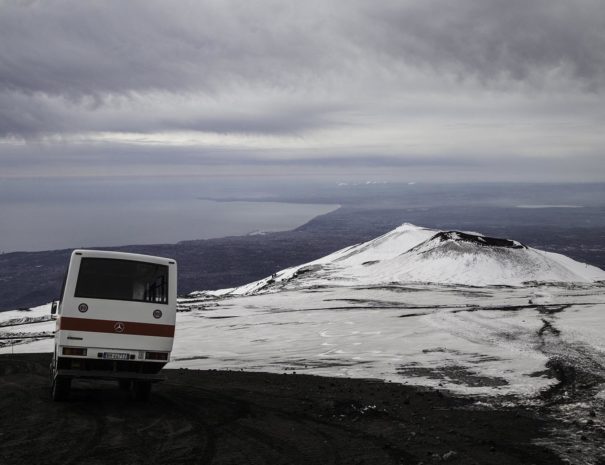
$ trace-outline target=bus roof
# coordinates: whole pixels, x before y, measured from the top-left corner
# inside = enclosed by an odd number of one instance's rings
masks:
[[[98,258],[117,259],[137,261],[162,264],[175,264],[176,262],[174,259],[162,257],[140,254],[122,252],[98,250],[77,249],[72,252],[72,257],[75,255],[85,257]]]

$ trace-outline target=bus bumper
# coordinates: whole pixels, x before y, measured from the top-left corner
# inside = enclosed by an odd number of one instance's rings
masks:
[[[166,377],[158,374],[122,371],[90,370],[68,369],[58,369],[56,372],[56,376],[70,378],[93,379],[118,380],[123,379],[155,382],[165,381]]]

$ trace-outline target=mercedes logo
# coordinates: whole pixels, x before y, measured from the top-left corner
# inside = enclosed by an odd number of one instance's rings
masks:
[[[122,322],[116,322],[114,325],[114,331],[118,333],[122,333],[125,329],[125,324]]]
[[[162,311],[158,309],[155,309],[153,313],[154,318],[158,319],[162,317]]]

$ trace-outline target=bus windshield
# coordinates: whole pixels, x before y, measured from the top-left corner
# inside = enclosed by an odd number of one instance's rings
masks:
[[[81,261],[74,297],[159,303],[168,304],[168,266],[145,262],[117,259],[84,257]]]

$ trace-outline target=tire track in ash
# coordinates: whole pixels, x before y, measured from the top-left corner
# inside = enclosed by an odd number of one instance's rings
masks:
[[[166,399],[160,394],[153,396],[151,402],[138,402],[131,398],[131,393],[118,390],[117,386],[110,384],[106,389],[93,389],[89,387],[73,394],[79,404],[76,410],[91,418],[99,419],[98,434],[91,438],[83,453],[74,463],[90,464],[107,463],[121,463],[149,465],[167,463],[173,464],[210,463],[213,457],[212,446],[209,436],[196,417],[176,400]]]
[[[185,419],[189,426],[185,426],[175,429],[173,419],[168,419],[157,425],[169,431],[168,435],[171,446],[166,448],[167,441],[162,441],[161,446],[154,452],[153,463],[180,463],[205,465],[211,463],[215,454],[215,436],[208,424],[203,418],[195,404],[186,402],[179,396],[178,400],[160,392],[154,394],[155,400],[159,399],[173,413],[177,415],[177,419]],[[180,452],[180,457],[175,457],[174,452]]]
[[[332,444],[328,442],[329,437],[319,434],[316,425],[309,429],[299,418],[294,423],[272,413],[264,416],[271,428],[267,431],[261,425],[253,424],[254,420],[248,422],[244,419],[218,428],[218,433],[223,441],[222,450],[236,450],[238,454],[231,458],[239,463],[257,464],[261,459],[263,463],[272,464],[284,463],[293,464],[300,464],[317,463],[321,457],[321,463],[327,465],[336,465],[342,463],[338,459],[338,454]],[[245,457],[246,461],[242,462],[241,458]]]
[[[256,464],[263,463],[273,464],[278,463],[285,463],[281,460],[285,447],[276,444],[275,438],[240,423],[251,415],[249,403],[226,395],[222,395],[184,383],[166,383],[166,385],[178,389],[181,394],[178,401],[164,397],[187,417],[201,425],[207,436],[211,438],[212,454],[207,453],[201,455],[197,463],[208,463],[219,448],[222,461],[241,464],[250,463]],[[291,454],[288,454],[288,463],[298,463],[291,460]],[[191,396],[190,390],[194,390],[197,395]],[[214,418],[214,421],[207,421],[208,418]],[[290,452],[292,445],[288,444]]]
[[[64,448],[64,453],[58,456],[56,462],[67,465],[78,464],[83,463],[84,460],[89,457],[91,453],[105,434],[106,428],[104,417],[100,415],[91,415],[90,411],[79,408],[76,412],[80,420],[79,425],[83,425],[79,429],[82,434],[74,434],[78,439]],[[63,421],[62,427],[58,430],[65,436],[65,432],[72,432],[74,428],[74,420]],[[63,438],[55,438],[55,442]]]
[[[296,440],[280,437],[275,431],[267,432],[245,422],[251,416],[249,403],[236,398],[197,388],[196,392],[201,393],[203,397],[189,398],[188,392],[182,393],[177,400],[164,393],[155,394],[175,412],[194,424],[196,428],[180,432],[190,436],[189,443],[199,443],[200,436],[205,444],[200,453],[193,450],[190,454],[197,458],[186,457],[186,463],[210,463],[216,452],[217,438],[221,438],[221,459],[236,463],[266,463],[270,464],[281,463],[309,463],[305,458],[309,454],[299,447]],[[320,456],[325,464],[341,462],[333,460],[325,460],[331,455],[328,450],[322,450]],[[316,433],[312,442],[325,443],[324,437]],[[274,416],[271,421],[273,427],[284,419],[279,416]],[[165,383],[172,386],[190,389],[195,388],[190,385]],[[221,421],[208,422],[206,418],[220,418]],[[160,459],[165,450],[160,450],[156,459]],[[172,464],[175,456],[170,455]],[[318,456],[313,456],[316,463]],[[284,426],[283,431],[290,430]],[[308,434],[310,429],[305,426]]]
[[[304,414],[287,412],[282,409],[251,401],[205,389],[197,386],[180,383],[166,383],[173,386],[186,387],[199,393],[197,400],[201,396],[214,404],[221,403],[227,406],[238,406],[239,413],[225,421],[208,425],[215,431],[217,439],[217,453],[223,458],[227,457],[234,463],[300,464],[317,463],[324,465],[347,465],[368,459],[373,463],[391,463],[390,454],[384,452],[382,442],[377,438],[361,434],[358,430],[326,420],[318,419]],[[191,410],[195,410],[199,404],[192,404],[188,401]],[[399,463],[398,459],[393,463]]]
[[[605,392],[605,352],[597,348],[581,342],[565,340],[560,329],[556,325],[557,316],[551,315],[542,319],[543,325],[536,334],[540,341],[539,350],[549,357],[544,374],[558,380],[557,384],[542,392],[540,397],[546,407],[548,414],[563,423],[565,427],[552,428],[551,432],[552,440],[542,442],[572,463],[574,452],[581,451],[583,461],[578,463],[587,464],[605,463],[605,446],[602,439],[605,435],[605,423],[601,420],[605,415],[605,404],[596,396],[601,392]]]
[[[456,448],[460,458],[473,457],[464,463],[496,463],[484,439],[500,440],[501,430],[513,431],[505,442],[520,446],[519,455],[522,460],[497,461],[497,463],[516,463],[537,453],[536,459],[526,462],[546,465],[558,463],[553,457],[531,443],[536,437],[537,422],[527,419],[520,427],[517,417],[500,412],[493,419],[493,429],[476,426],[483,421],[491,422],[493,413],[479,415],[472,409],[461,416],[450,409],[461,404],[458,400],[409,388],[381,383],[303,376],[289,377],[260,373],[167,371],[169,382],[158,386],[149,403],[135,402],[114,384],[94,382],[74,389],[72,400],[62,403],[53,403],[49,396],[47,365],[50,355],[30,355],[23,359],[24,365],[5,369],[2,363],[10,357],[0,357],[0,372],[19,371],[18,375],[6,375],[0,382],[0,464],[18,465],[71,463],[80,465],[121,464],[137,465],[170,464],[271,464],[340,465],[414,463],[429,460],[434,463],[439,455]],[[19,401],[15,402],[3,395],[15,391],[14,382],[21,382],[26,392],[17,393]],[[468,432],[469,440],[461,445],[457,435],[451,436],[448,427]],[[27,365],[28,360],[38,360],[38,365]]]
[[[31,357],[3,357],[0,366],[0,411],[14,411],[14,405],[19,405],[20,415],[11,418],[6,415],[0,416],[0,464],[26,464],[39,463],[41,456],[46,464],[78,464],[121,463],[150,465],[156,463],[184,464],[195,463],[203,464],[210,463],[214,454],[212,433],[190,405],[179,404],[178,393],[168,400],[160,394],[153,396],[150,403],[132,401],[130,394],[117,389],[116,383],[74,382],[71,398],[67,402],[55,403],[51,401],[48,374],[49,355],[34,356],[37,361],[30,361]]]
[[[282,411],[261,406],[230,396],[190,385],[171,383],[173,385],[193,389],[214,404],[221,404],[233,410],[233,416],[221,415],[228,420],[211,425],[218,439],[217,446],[220,450],[220,456],[240,465],[245,463],[256,464],[262,463],[273,464],[285,463],[292,464],[305,464],[309,463],[336,464],[341,463],[333,458],[338,456],[332,444],[326,444],[325,436],[317,432],[317,424],[309,427],[298,418],[292,419]],[[304,429],[307,436],[312,436],[312,441],[307,441],[301,446],[301,429]],[[188,402],[190,411],[200,405]],[[291,434],[294,426],[299,434]],[[264,430],[265,425],[270,426],[269,431]],[[258,421],[261,415],[265,421]],[[317,447],[320,443],[323,447]]]
[[[19,405],[19,415],[3,415],[0,421],[0,463],[39,463],[40,457],[44,457],[44,463],[58,463],[65,464],[76,463],[88,453],[87,449],[99,436],[98,420],[87,415],[83,419],[81,414],[72,411],[71,406],[52,404],[55,408],[49,409],[44,407],[51,403],[48,382],[48,373],[39,362],[26,361],[19,357],[10,358],[4,357],[0,366],[0,409],[5,412],[14,411],[14,406]]]
[[[179,441],[172,440],[197,427],[182,422],[183,412],[173,412],[170,406],[134,402],[128,393],[120,392],[112,382],[109,389],[95,385],[78,388],[76,382],[69,401],[55,404],[51,401],[48,383],[47,360],[40,362],[29,362],[18,357],[14,359],[3,357],[0,366],[0,408],[4,411],[11,411],[10,404],[19,406],[20,414],[14,418],[3,416],[0,420],[0,463],[23,464],[39,463],[42,456],[45,464],[127,463],[132,464],[173,463],[193,463],[190,459],[198,454],[190,454],[181,462],[172,459],[180,454],[173,445],[180,445]],[[197,437],[189,443],[200,442]]]
[[[273,416],[283,423],[281,428],[274,428],[284,432],[290,429],[290,433],[281,439],[282,444],[275,450],[284,451],[295,450],[299,461],[291,463],[320,463],[324,465],[349,465],[353,463],[364,463],[368,462],[385,464],[389,463],[388,454],[384,454],[378,439],[362,434],[358,430],[334,422],[333,415],[330,421],[298,413],[288,413],[283,410],[259,404],[253,404],[257,409],[261,409]],[[276,435],[274,431],[267,433],[259,430],[258,427],[242,425],[255,441],[267,441],[275,443]],[[351,443],[352,439],[358,442],[363,442],[363,446],[356,447]],[[304,432],[305,438],[304,444],[298,445]],[[292,435],[292,424],[296,428],[296,432]],[[291,436],[296,438],[293,442]]]
[[[221,457],[228,462],[243,464],[247,463],[254,464],[264,463],[271,464],[287,463],[292,464],[321,463],[327,465],[341,463],[330,459],[334,449],[329,444],[321,449],[319,454],[310,454],[308,449],[317,449],[316,444],[325,444],[325,438],[316,432],[316,425],[310,429],[298,419],[290,423],[290,418],[284,419],[283,411],[276,409],[268,409],[234,397],[183,383],[168,383],[173,386],[184,387],[194,390],[214,405],[222,405],[221,409],[229,409],[230,413],[223,413],[219,417],[226,420],[207,424],[215,433]],[[296,434],[294,439],[290,437],[292,425],[296,426],[299,431],[304,428],[307,434],[313,436],[309,444],[300,445],[302,435]],[[188,412],[199,410],[200,404],[189,401],[183,402]],[[270,431],[265,431],[262,425],[270,425]],[[258,421],[260,415],[266,421]],[[282,433],[287,433],[284,438]]]

